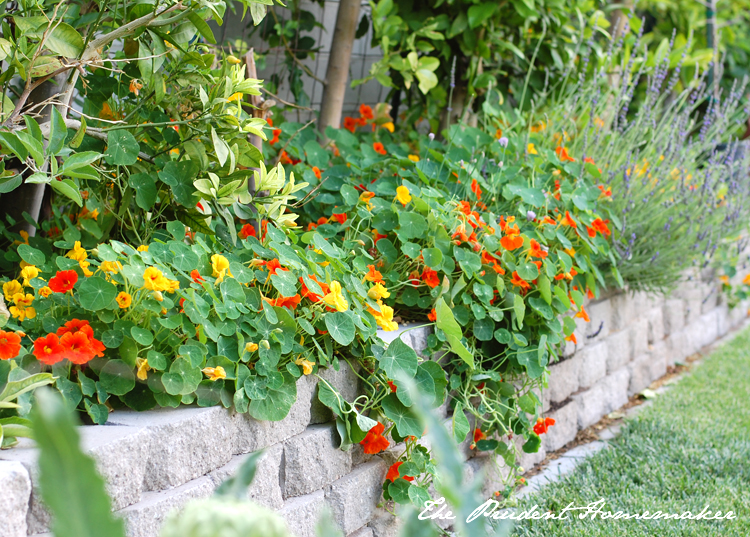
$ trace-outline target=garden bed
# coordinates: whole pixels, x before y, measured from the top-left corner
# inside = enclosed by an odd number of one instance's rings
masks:
[[[155,536],[167,513],[193,498],[209,496],[223,479],[235,471],[250,451],[266,449],[247,497],[282,513],[296,537],[312,536],[317,512],[327,502],[347,535],[384,537],[395,533],[395,518],[375,506],[380,502],[383,479],[389,464],[398,456],[398,445],[378,456],[365,455],[358,444],[349,453],[338,450],[335,429],[330,423],[331,413],[315,398],[317,378],[304,375],[297,384],[298,398],[288,416],[280,422],[261,422],[219,407],[164,409],[143,412],[113,411],[106,426],[81,427],[83,441],[107,481],[115,511],[127,520],[130,537]],[[538,454],[524,454],[520,465],[527,470],[575,438],[576,434],[626,402],[629,396],[642,390],[674,364],[722,336],[746,316],[742,306],[731,310],[720,301],[712,283],[686,282],[668,299],[639,294],[616,294],[587,306],[592,322],[581,326],[577,346],[570,344],[563,360],[550,366],[549,388],[541,394],[545,410],[557,423],[545,434]],[[0,482],[3,490],[11,491],[0,505],[0,517],[8,522],[0,535],[18,537],[48,532],[49,518],[36,492],[36,451],[28,441],[0,455]],[[468,458],[467,473],[487,472],[483,493],[488,495],[498,488],[504,469],[489,465],[491,459],[470,449],[469,439],[461,446]],[[357,396],[358,377],[343,363],[339,371],[322,370],[321,375],[351,401]],[[404,332],[403,340],[419,353],[424,349],[430,327],[417,327]],[[404,331],[387,334],[389,340]]]

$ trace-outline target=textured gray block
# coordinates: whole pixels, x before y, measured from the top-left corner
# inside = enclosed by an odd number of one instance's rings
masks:
[[[398,537],[399,535],[401,524],[399,518],[386,511],[383,509],[376,509],[370,522],[367,526],[372,529],[374,537]]]
[[[720,335],[719,330],[719,313],[717,309],[715,309],[701,316],[694,325],[693,325],[700,337],[699,341],[701,347],[709,345],[718,339]]]
[[[698,298],[699,299],[684,299],[685,309],[685,324],[689,325],[698,320],[702,313],[702,299]]]
[[[144,482],[144,490],[151,491],[163,490],[181,485],[228,463],[232,455],[232,440],[234,429],[228,411],[220,407],[202,408],[183,407],[174,409],[168,408],[139,413],[134,411],[119,411],[111,414],[110,421],[113,425],[121,425],[145,428],[151,433],[151,442]]]
[[[10,461],[0,461],[0,537],[25,537],[27,533],[27,513],[31,492],[31,481],[28,471],[20,462]]]
[[[666,361],[660,357],[656,356],[651,353],[645,353],[635,358],[628,366],[630,373],[629,395],[641,392],[645,389],[655,380],[666,374]]]
[[[235,414],[232,418],[235,428],[235,434],[232,451],[234,455],[252,452],[283,441],[304,431],[310,422],[311,412],[311,401],[317,379],[310,376],[302,376],[297,383],[297,399],[287,415],[283,420],[275,422],[257,421],[248,414]]]
[[[617,370],[632,360],[633,354],[631,330],[627,329],[609,335],[606,340],[608,345],[607,364],[607,372],[610,373]]]
[[[672,366],[677,362],[683,362],[685,358],[689,355],[688,348],[687,335],[682,329],[680,331],[672,333],[665,341],[669,350],[666,362],[667,367]]]
[[[364,527],[348,535],[347,537],[374,537],[374,534],[372,528],[368,527]]]
[[[284,444],[284,498],[300,496],[323,488],[351,471],[352,465],[352,459],[351,452],[338,449],[337,444],[338,436],[333,425],[315,425],[309,427],[306,431],[287,440]]]
[[[360,393],[360,380],[355,372],[345,360],[339,360],[339,370],[337,371],[332,367],[320,369],[319,374],[320,378],[326,381],[340,393],[344,399],[350,402],[354,400]],[[330,409],[321,403],[317,396],[317,385],[313,392],[310,423],[325,423],[333,419],[333,415]]]
[[[573,333],[576,339],[576,344],[571,341],[566,341],[562,352],[563,357],[568,357],[580,351],[585,347],[588,340],[586,336],[589,325],[585,320],[579,317],[574,317],[572,313],[570,315],[576,323],[576,328]],[[586,306],[587,312],[589,306]]]
[[[370,521],[375,512],[382,493],[382,485],[387,469],[386,463],[378,459],[373,460],[356,468],[350,473],[331,484],[326,490],[326,498],[340,527],[347,533],[354,531]]]
[[[153,492],[147,492],[143,494],[143,499],[137,503],[115,513],[125,519],[128,537],[156,537],[165,519],[172,511],[177,510],[193,499],[209,497],[214,491],[215,487],[213,481],[208,477],[203,477],[191,481],[176,488],[165,491]]]
[[[283,506],[278,512],[286,521],[291,534],[295,537],[316,537],[315,526],[325,503],[324,491],[320,490],[310,494],[303,496],[296,497],[286,501]]]
[[[510,473],[510,467],[506,465],[501,457],[477,457],[469,460],[465,463],[472,471],[475,480],[481,477],[482,481],[481,495],[484,497],[494,497],[494,492],[504,488],[508,477]]]
[[[684,327],[685,321],[685,305],[683,300],[671,298],[666,300],[662,309],[665,333],[670,334],[678,332]]]
[[[648,327],[647,339],[648,343],[652,345],[664,339],[665,335],[665,331],[663,315],[663,309],[660,307],[656,307],[648,310],[646,316]]]
[[[612,319],[612,325],[610,328],[611,331],[619,331],[624,329],[633,321],[636,316],[634,300],[632,296],[628,293],[624,292],[613,296],[610,300],[611,301]]]
[[[730,325],[729,310],[727,304],[719,304],[716,309],[718,332],[718,336],[721,337],[725,336],[729,331],[731,327]]]
[[[633,357],[640,355],[648,350],[649,342],[649,325],[648,318],[642,317],[632,322],[629,328],[631,335],[632,349]]]
[[[542,435],[542,442],[544,447],[547,452],[553,452],[559,450],[568,443],[574,440],[578,431],[578,402],[574,400],[564,406],[547,415],[555,420],[555,424],[548,428],[548,432]]]
[[[590,303],[586,308],[591,322],[587,323],[585,332],[586,336],[590,336],[598,331],[600,326],[603,327],[596,337],[589,340],[589,343],[600,339],[604,339],[613,329],[613,307],[610,298]]]
[[[283,454],[283,445],[278,444],[265,449],[257,464],[255,477],[248,488],[246,498],[273,509],[278,509],[282,507],[284,502],[280,483],[281,469]],[[250,454],[234,456],[228,464],[212,472],[209,476],[217,487],[230,477],[234,476]]]
[[[569,358],[559,363],[554,364],[549,367],[550,371],[548,386],[549,398],[552,403],[557,403],[565,400],[573,393],[578,390],[579,371],[581,359],[578,353]]]
[[[579,429],[585,429],[600,420],[603,416],[625,404],[628,399],[628,390],[630,378],[630,374],[627,368],[623,367],[606,376],[589,389],[581,393],[571,396],[578,404],[578,423]]]
[[[605,340],[586,347],[580,352],[580,364],[578,374],[578,388],[587,388],[606,375],[608,355],[608,342]]]
[[[427,346],[427,337],[431,332],[432,328],[431,325],[419,325],[416,323],[400,326],[398,330],[387,332],[378,329],[378,336],[384,343],[389,343],[399,338],[419,354],[422,355]]]

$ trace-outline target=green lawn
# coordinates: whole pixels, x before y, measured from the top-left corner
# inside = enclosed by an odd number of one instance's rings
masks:
[[[571,502],[576,506],[584,506],[603,498],[607,501],[604,510],[632,513],[655,512],[681,513],[688,510],[697,515],[708,503],[711,510],[732,511],[739,517],[734,520],[713,521],[637,520],[578,520],[575,513],[568,513],[568,520],[520,522],[513,535],[554,537],[671,536],[750,536],[750,331],[746,330],[731,342],[718,349],[689,375],[630,422],[611,446],[590,458],[560,482],[548,485],[539,493],[523,500],[520,510],[538,504],[541,512],[551,510],[558,513]]]

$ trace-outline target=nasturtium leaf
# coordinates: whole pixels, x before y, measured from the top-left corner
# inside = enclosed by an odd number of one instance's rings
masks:
[[[455,440],[459,444],[465,440],[470,430],[470,424],[463,410],[462,404],[458,402],[454,410],[452,421],[453,436]]]
[[[519,277],[527,281],[533,281],[538,277],[539,273],[536,265],[530,262],[525,262],[517,265],[517,272]]]
[[[566,337],[570,336],[574,332],[577,327],[574,317],[567,316],[563,318],[563,330]]]
[[[117,129],[119,130],[109,131],[107,135],[107,148],[104,154],[105,160],[111,165],[131,165],[136,163],[140,149],[138,142],[132,134],[124,129]]]
[[[250,402],[248,409],[248,413],[255,419],[265,421],[279,421],[285,418],[288,414],[297,397],[297,390],[295,380],[293,376],[287,372],[283,372],[283,384],[275,389],[268,388],[268,395],[265,399],[259,400],[255,399]]]
[[[541,298],[531,297],[528,301],[532,308],[541,314],[545,319],[549,320],[554,317],[554,313],[551,306]]]
[[[118,359],[113,359],[106,362],[99,375],[101,384],[106,391],[113,395],[121,396],[132,390],[135,385],[135,375],[132,367],[123,361]]]
[[[462,329],[456,321],[452,311],[441,297],[437,302],[435,307],[436,313],[436,324],[438,329],[443,331],[452,350],[461,358],[473,369],[474,367],[474,361],[473,356],[463,344],[461,340],[462,336]]]
[[[81,306],[85,309],[92,311],[98,311],[107,308],[112,304],[118,293],[116,286],[102,278],[97,276],[92,276],[84,280],[79,289],[78,294]]]
[[[147,359],[149,367],[156,370],[161,371],[166,370],[168,363],[167,358],[161,353],[154,350],[149,350],[147,354]]]
[[[153,333],[150,330],[136,326],[133,326],[130,331],[131,335],[136,342],[143,346],[148,346],[152,344],[154,339]]]
[[[251,283],[254,279],[254,275],[253,271],[244,265],[240,263],[234,261],[230,263],[229,269],[234,278],[238,283],[242,284]]]
[[[138,173],[130,176],[128,180],[130,185],[136,193],[136,204],[142,209],[146,211],[151,210],[156,201],[157,191],[155,179],[149,173]]]
[[[408,495],[411,501],[414,505],[420,509],[424,509],[426,505],[426,502],[431,501],[431,497],[425,487],[415,485],[411,485],[408,489]]]
[[[423,433],[423,428],[419,419],[412,410],[403,405],[399,400],[395,394],[391,393],[383,399],[382,404],[383,411],[387,418],[394,422],[399,435],[403,437],[412,436],[421,437]]]
[[[481,271],[481,259],[479,255],[467,249],[458,247],[454,247],[454,255],[456,260],[463,271],[470,279],[473,275],[473,274]]]
[[[271,275],[271,284],[277,289],[281,296],[286,297],[294,297],[297,293],[296,287],[297,279],[291,271],[277,271],[276,274]]]
[[[331,313],[326,313],[324,318],[326,327],[331,337],[338,343],[342,345],[349,345],[353,340],[355,336],[355,326],[350,314],[343,312],[333,312]]]
[[[519,328],[522,328],[526,308],[525,303],[522,297],[516,294],[513,294],[513,309],[515,313],[516,317],[516,321]]]
[[[518,398],[518,404],[521,409],[525,412],[529,414],[534,414],[536,410],[536,402],[534,398],[530,393],[527,393],[522,396]]]
[[[541,439],[537,434],[532,433],[529,437],[527,441],[523,444],[522,449],[525,453],[537,453],[541,445]]]
[[[409,490],[414,486],[408,481],[402,478],[398,478],[391,482],[385,481],[388,485],[388,492],[392,500],[397,503],[404,504],[410,502]]]
[[[418,367],[418,358],[416,352],[399,338],[391,342],[386,350],[378,360],[380,366],[390,378],[395,379],[400,375],[405,375],[412,379],[415,375]]]
[[[427,248],[422,251],[423,258],[426,265],[431,268],[436,270],[440,268],[443,261],[443,255],[441,251],[437,248]]]
[[[423,216],[415,212],[409,212],[403,211],[398,213],[399,225],[400,225],[399,236],[405,239],[414,238],[423,238],[427,230],[427,221]]]
[[[492,341],[495,328],[495,324],[493,320],[487,316],[482,319],[475,319],[473,327],[473,332],[475,337],[480,341]]]

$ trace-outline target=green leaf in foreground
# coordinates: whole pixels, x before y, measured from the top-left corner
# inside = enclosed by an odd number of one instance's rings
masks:
[[[44,502],[53,515],[52,529],[56,537],[125,537],[123,521],[114,517],[111,512],[111,504],[102,479],[96,471],[94,461],[81,451],[79,438],[72,411],[68,409],[60,397],[47,389],[36,392],[37,404],[34,409],[32,420],[35,439],[40,450],[39,461],[41,494]]]
[[[436,302],[436,322],[437,328],[443,331],[452,350],[473,369],[475,367],[473,356],[463,344],[461,340],[462,336],[462,331],[451,310],[442,297]]]

